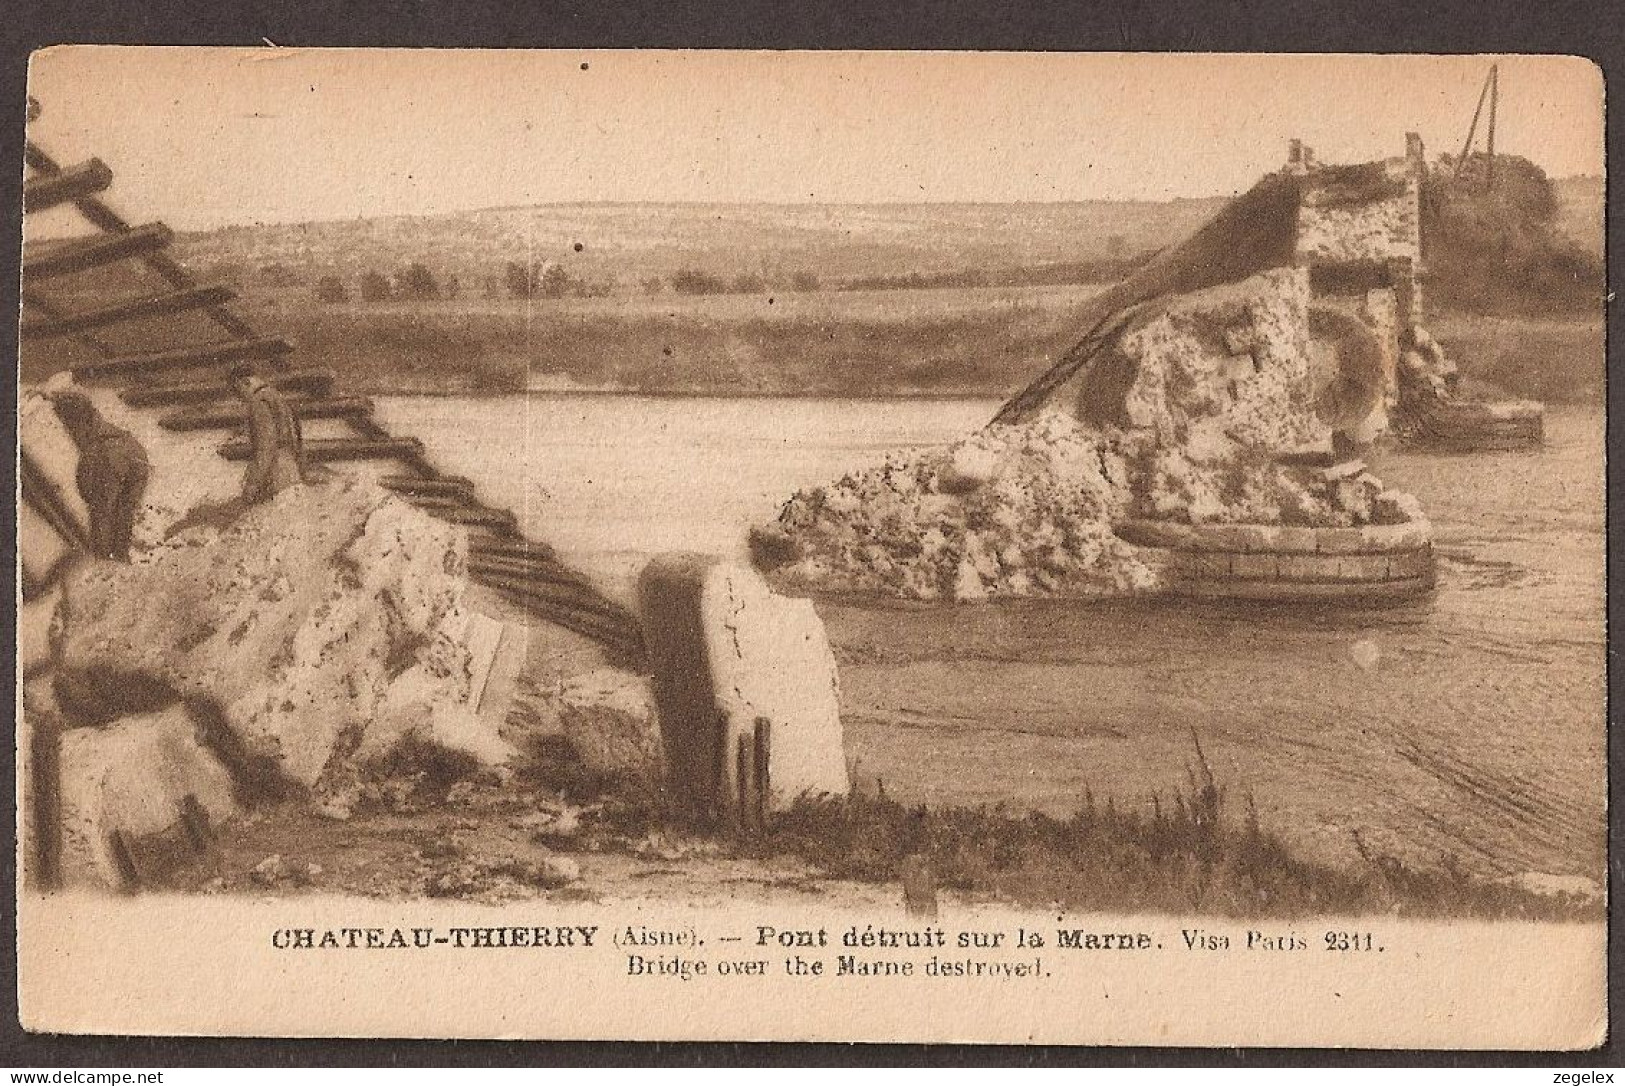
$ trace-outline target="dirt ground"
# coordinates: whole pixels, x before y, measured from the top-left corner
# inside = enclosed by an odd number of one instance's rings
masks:
[[[794,858],[764,860],[740,855],[733,844],[645,826],[614,806],[569,804],[554,791],[520,782],[458,782],[440,798],[417,795],[408,777],[369,790],[370,799],[350,820],[334,820],[290,806],[257,812],[224,828],[208,850],[149,889],[269,895],[348,894],[388,899],[447,898],[491,904],[541,898],[557,901],[601,903],[645,899],[708,905],[747,900],[765,903],[806,902],[878,909],[902,909],[902,886],[831,879]]]

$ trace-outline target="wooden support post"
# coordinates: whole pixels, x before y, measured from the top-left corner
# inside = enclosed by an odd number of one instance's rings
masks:
[[[736,736],[734,774],[735,794],[732,798],[733,802],[724,804],[730,815],[729,822],[740,832],[751,835],[756,829],[754,814],[758,806],[758,798],[755,793],[756,777],[754,757],[755,751],[752,735],[740,734]]]
[[[60,746],[61,724],[53,713],[33,712],[26,716],[30,742],[29,759],[29,786],[33,835],[33,877],[39,889],[52,890],[59,888],[62,839]]]
[[[1480,117],[1491,87],[1491,79],[1487,77],[1476,105],[1460,157],[1455,167],[1455,175],[1459,177],[1463,172],[1471,150]],[[1492,65],[1492,77],[1494,69]]]
[[[755,820],[759,830],[766,830],[772,803],[771,786],[771,721],[764,717],[757,717],[754,723],[753,746],[753,764],[754,778],[753,789],[756,799]]]

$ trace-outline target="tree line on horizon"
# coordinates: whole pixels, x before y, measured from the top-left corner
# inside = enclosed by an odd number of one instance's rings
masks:
[[[1036,286],[1085,285],[1116,280],[1130,273],[1152,254],[1148,252],[1125,256],[1004,268],[969,267],[925,272],[855,276],[828,281],[806,268],[778,276],[746,271],[731,277],[695,267],[685,267],[665,276],[647,276],[636,281],[636,293],[646,295],[672,294],[682,296],[772,293],[800,293]],[[393,276],[372,268],[349,280],[334,273],[320,275],[310,287],[317,301],[328,304],[453,300],[469,293],[455,273],[438,275],[424,262],[411,262]],[[617,293],[615,282],[575,276],[558,263],[527,264],[508,260],[499,272],[486,276],[478,286],[486,300],[582,297],[604,297]],[[293,288],[305,284],[306,278],[281,263],[262,266],[259,277],[269,285]]]

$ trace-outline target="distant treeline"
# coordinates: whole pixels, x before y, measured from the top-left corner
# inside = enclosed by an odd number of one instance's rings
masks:
[[[990,269],[977,267],[932,272],[850,277],[827,282],[809,269],[778,275],[743,273],[730,277],[697,268],[685,268],[666,276],[640,278],[632,288],[608,279],[588,279],[574,275],[553,261],[530,265],[512,260],[467,288],[455,273],[437,273],[422,262],[412,262],[391,275],[373,268],[351,278],[325,273],[312,281],[307,274],[279,263],[264,265],[256,273],[263,284],[291,289],[308,285],[318,301],[331,304],[456,299],[467,294],[492,299],[603,297],[619,293],[654,295],[669,293],[684,296],[771,293],[812,293],[827,289],[838,291],[881,291],[997,287],[1085,285],[1120,280],[1149,258],[1150,252],[1131,256]],[[238,277],[243,269],[227,265],[213,269],[216,275]]]
[[[1538,165],[1518,156],[1497,154],[1492,161],[1481,153],[1459,164],[1446,155],[1430,173],[1422,189],[1422,232],[1432,302],[1442,307],[1468,313],[1545,315],[1601,313],[1606,288],[1603,261],[1559,230],[1560,206],[1556,189]]]

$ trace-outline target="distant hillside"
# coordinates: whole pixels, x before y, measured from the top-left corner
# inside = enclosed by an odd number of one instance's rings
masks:
[[[809,272],[826,285],[867,278],[941,275],[977,268],[988,272],[1122,258],[1164,246],[1191,232],[1223,204],[1222,198],[1196,200],[997,205],[949,204],[883,205],[570,204],[498,209],[444,215],[226,228],[179,238],[180,256],[194,267],[240,281],[247,287],[307,285],[328,274],[351,283],[370,270],[394,275],[408,262],[422,262],[438,277],[456,276],[464,293],[493,293],[508,262],[560,264],[573,278],[636,291],[644,281],[690,270],[727,279],[755,275],[771,281]]]
[[[336,276],[352,289],[369,270],[395,277],[408,263],[422,263],[440,280],[455,276],[464,295],[492,297],[506,293],[501,279],[507,263],[556,263],[573,279],[616,293],[640,293],[650,280],[668,281],[681,271],[729,280],[756,276],[774,285],[808,273],[826,287],[981,272],[994,284],[1008,271],[1123,260],[1163,247],[1188,235],[1222,207],[1227,197],[1166,201],[1099,201],[1053,204],[774,205],[770,204],[564,204],[503,208],[451,214],[224,228],[181,236],[178,255],[199,271],[238,282],[249,291],[309,290],[322,276]],[[1601,178],[1580,177],[1554,181],[1559,206],[1558,228],[1589,253],[1602,254],[1604,189]],[[1079,276],[1065,274],[1051,281],[1078,282]]]

